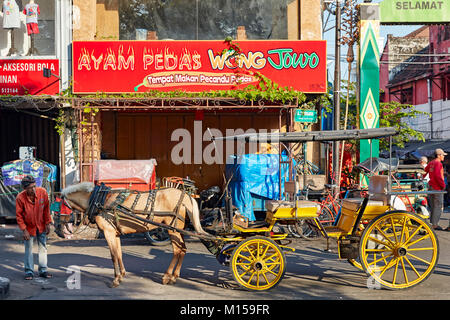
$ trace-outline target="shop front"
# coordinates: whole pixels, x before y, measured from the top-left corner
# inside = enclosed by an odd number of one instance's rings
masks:
[[[210,140],[210,136],[225,135],[248,132],[295,131],[294,114],[304,101],[304,93],[321,93],[326,91],[326,45],[324,41],[238,41],[242,53],[237,57],[231,57],[224,41],[82,41],[73,43],[74,71],[73,90],[79,96],[73,99],[73,108],[77,110],[81,180],[93,180],[93,168],[95,160],[104,159],[129,160],[156,159],[156,176],[160,178],[172,176],[187,177],[195,181],[198,188],[203,189],[213,185],[222,185],[226,159],[229,155],[239,153],[279,153],[279,146],[261,144],[254,150],[240,150],[238,145],[218,145]],[[292,95],[283,102],[281,92]],[[279,95],[273,95],[274,87],[286,89],[276,91]],[[274,82],[264,84],[263,79],[269,79]]]

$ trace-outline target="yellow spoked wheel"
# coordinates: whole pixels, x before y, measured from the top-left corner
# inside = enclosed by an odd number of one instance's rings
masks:
[[[267,290],[273,288],[281,281],[284,275],[286,263],[285,255],[277,244],[271,239],[260,236],[255,236],[243,241],[237,245],[233,252],[230,263],[230,267],[234,278],[241,287],[252,290]]]
[[[393,211],[395,212],[388,212],[374,219],[366,228],[362,236],[360,246],[360,262],[365,272],[377,283],[385,288],[394,289],[402,289],[411,287],[420,283],[431,275],[437,263],[439,254],[439,244],[434,232],[428,224],[421,218],[413,214],[406,212]]]

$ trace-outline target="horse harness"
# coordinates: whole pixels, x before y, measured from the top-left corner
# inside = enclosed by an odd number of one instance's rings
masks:
[[[145,228],[149,223],[158,226],[167,226],[153,221],[155,216],[165,216],[170,215],[174,217],[167,229],[177,230],[175,228],[177,220],[181,220],[184,224],[185,220],[179,213],[180,208],[186,192],[183,190],[177,203],[173,211],[154,211],[156,196],[157,192],[161,189],[151,190],[148,192],[142,192],[134,190],[121,190],[123,189],[112,190],[103,183],[100,184],[96,186],[92,192],[89,201],[89,207],[87,213],[88,218],[91,223],[95,223],[95,217],[98,215],[102,216],[106,220],[118,229],[118,231],[122,234],[120,223],[120,213],[131,218],[135,218],[139,221],[143,222]],[[148,193],[148,196],[144,210],[135,210],[141,195]],[[113,193],[119,193],[115,200],[110,206],[106,207],[105,206],[107,195]],[[130,208],[123,205],[124,201],[132,194],[136,194],[133,204]],[[135,215],[137,214],[147,215],[145,219]],[[109,214],[112,213],[113,217]]]

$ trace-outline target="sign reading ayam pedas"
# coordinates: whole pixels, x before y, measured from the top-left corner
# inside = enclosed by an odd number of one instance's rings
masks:
[[[53,95],[59,93],[59,79],[53,76],[49,78],[44,77],[43,72],[44,68],[50,69],[52,74],[59,76],[59,60],[55,59],[0,59],[0,95]]]
[[[259,72],[281,86],[286,86],[307,93],[325,93],[327,88],[326,69],[326,41],[240,41],[239,45],[243,53],[237,60],[229,53],[222,55],[221,52],[227,47],[223,41],[74,41],[73,46],[73,93],[128,93],[143,92],[151,90],[172,91],[176,90],[194,92],[240,88],[250,85],[256,85],[259,81],[255,74]],[[236,73],[236,64],[244,71]]]
[[[441,23],[450,22],[450,0],[383,0],[380,4],[380,19],[381,23],[414,23],[418,24],[425,23]]]

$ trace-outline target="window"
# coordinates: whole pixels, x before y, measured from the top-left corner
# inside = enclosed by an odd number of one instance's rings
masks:
[[[260,0],[256,1],[244,0],[194,0],[190,1],[182,0],[120,0],[119,10],[120,30],[120,40],[146,40],[148,31],[156,31],[159,40],[167,39],[182,40],[221,40],[228,36],[234,37],[238,26],[245,26],[247,39],[288,39],[288,26],[287,19],[288,15],[289,5],[294,1],[290,0]],[[298,15],[296,11],[294,15]]]
[[[15,57],[38,56],[55,56],[55,0],[38,0],[34,1],[26,0],[4,0],[0,5],[2,12],[0,22],[0,57],[10,56]],[[8,13],[8,19],[5,18]]]
[[[402,89],[401,92],[401,97],[400,102],[403,104],[413,104],[413,90],[412,88],[408,88],[406,89]]]

